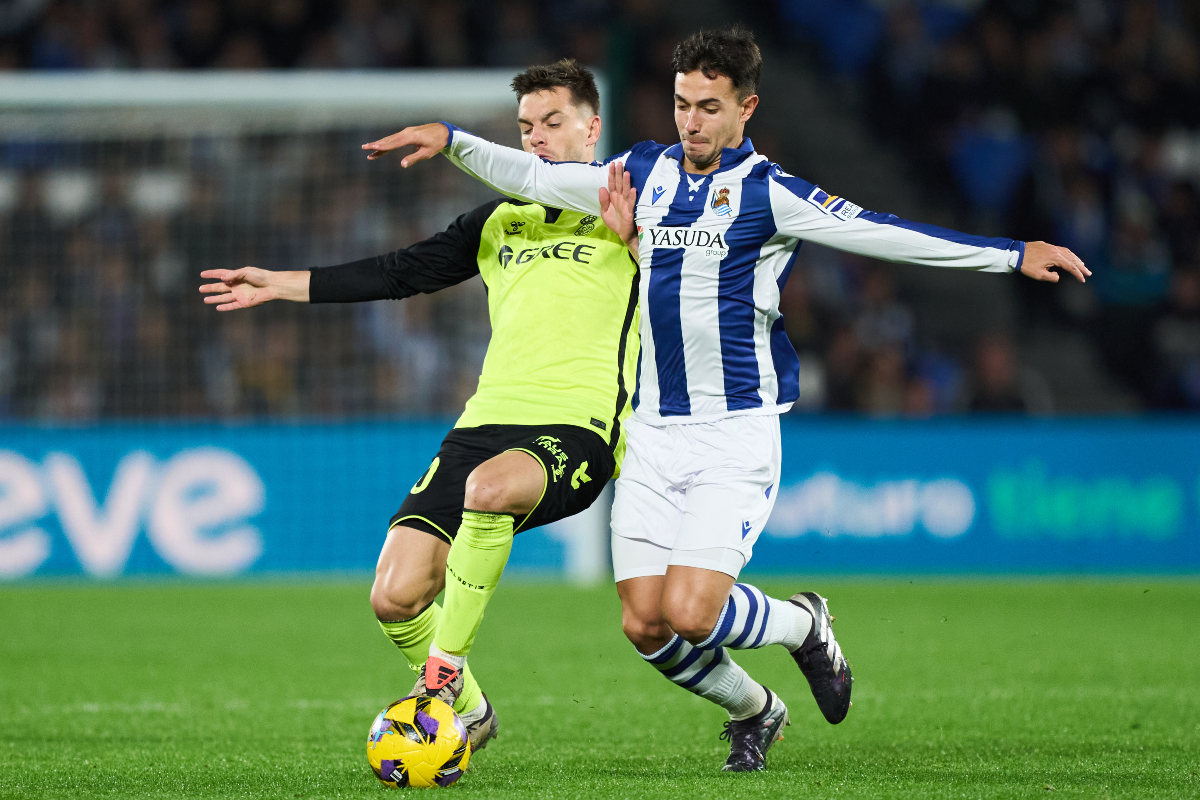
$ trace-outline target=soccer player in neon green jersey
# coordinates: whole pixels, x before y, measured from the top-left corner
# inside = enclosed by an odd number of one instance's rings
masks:
[[[477,391],[392,520],[379,560],[370,599],[379,623],[419,676],[414,693],[438,694],[461,714],[476,750],[496,734],[497,716],[464,661],[508,557],[515,533],[575,514],[592,504],[621,461],[638,355],[636,266],[624,241],[593,215],[504,199],[495,200],[458,218],[446,231],[400,251],[339,266],[292,272],[274,272],[253,268],[205,271],[201,276],[217,281],[200,288],[220,311],[248,308],[277,298],[301,302],[346,302],[405,297],[450,286],[479,273],[487,286],[492,333]],[[523,148],[551,161],[592,162],[601,126],[598,91],[591,73],[570,60],[528,70],[514,79]],[[434,600],[450,577],[443,611]],[[603,216],[608,217],[613,205],[602,189]]]

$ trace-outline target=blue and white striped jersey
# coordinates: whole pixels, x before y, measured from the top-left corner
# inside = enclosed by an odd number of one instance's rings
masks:
[[[611,159],[623,162],[638,192],[636,219],[640,241],[640,317],[641,345],[638,387],[633,399],[635,418],[650,424],[711,421],[741,414],[777,414],[788,410],[799,393],[798,359],[786,335],[777,302],[803,240],[884,260],[992,272],[1011,272],[1020,268],[1024,242],[972,236],[867,210],[788,174],[755,151],[747,137],[739,148],[723,150],[720,168],[707,176],[684,172],[682,146],[644,142]],[[503,193],[532,202],[599,214],[598,188],[607,185],[607,167],[598,164],[552,163],[518,150],[497,145],[449,125],[452,140],[444,153],[459,167]]]

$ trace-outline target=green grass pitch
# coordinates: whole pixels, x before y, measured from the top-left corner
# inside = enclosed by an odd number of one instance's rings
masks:
[[[788,702],[792,722],[761,775],[723,775],[722,711],[670,684],[641,662],[619,630],[619,607],[612,586],[590,590],[507,581],[495,595],[471,661],[502,719],[501,737],[478,756],[452,792],[457,796],[566,798],[957,797],[1198,797],[1200,785],[1200,583],[1184,581],[775,580],[757,582],[776,597],[812,587],[830,596],[839,638],[855,672],[854,709],[839,727],[823,722],[796,667],[780,648],[738,653],[737,659]],[[385,797],[365,760],[365,736],[374,715],[414,680],[376,626],[367,603],[368,580],[318,583],[154,583],[111,585],[36,583],[0,588],[0,798],[184,797]]]

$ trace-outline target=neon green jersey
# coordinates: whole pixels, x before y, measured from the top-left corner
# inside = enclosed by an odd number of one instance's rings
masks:
[[[620,464],[624,449],[623,421],[629,415],[638,355],[637,304],[637,269],[624,243],[595,216],[502,200],[482,225],[477,265],[487,288],[492,334],[475,395],[468,402],[455,427],[473,427],[486,424],[574,424],[607,436]]]

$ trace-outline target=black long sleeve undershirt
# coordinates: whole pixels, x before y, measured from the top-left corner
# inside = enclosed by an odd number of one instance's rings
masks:
[[[484,224],[502,202],[518,202],[501,197],[458,217],[446,230],[410,246],[389,253],[336,266],[311,268],[310,272],[309,303],[341,303],[404,298],[423,293],[431,293],[457,284],[479,274],[478,255]]]

